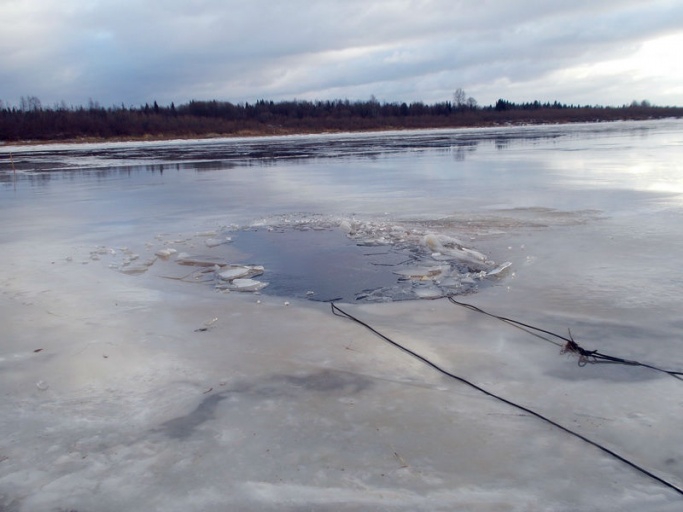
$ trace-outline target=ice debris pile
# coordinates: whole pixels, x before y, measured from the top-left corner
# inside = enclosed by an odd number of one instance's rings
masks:
[[[243,265],[229,264],[219,258],[208,256],[193,256],[187,253],[183,252],[178,254],[175,261],[180,265],[198,267],[200,269],[192,272],[191,276],[196,280],[201,280],[201,275],[208,276],[206,280],[213,282],[216,289],[224,291],[257,292],[266,287],[269,283],[253,279],[253,277],[259,276],[263,274],[265,270],[264,266],[252,265]]]
[[[218,291],[259,292],[268,286],[268,282],[256,278],[268,273],[263,265],[231,263],[222,248],[232,243],[232,236],[242,230],[256,230],[275,231],[286,234],[290,230],[305,231],[314,230],[339,230],[355,244],[362,247],[385,247],[393,263],[387,263],[396,279],[394,285],[366,290],[359,281],[355,300],[366,302],[387,302],[399,300],[424,299],[471,293],[488,283],[494,282],[506,274],[511,264],[507,262],[497,265],[483,254],[467,246],[460,239],[432,228],[426,221],[396,223],[373,220],[359,220],[354,218],[304,214],[271,217],[254,222],[246,226],[230,226],[211,231],[173,237],[158,235],[155,242],[146,244],[152,255],[144,258],[125,248],[117,250],[101,246],[91,253],[91,259],[119,255],[119,261],[109,265],[123,273],[132,275],[144,273],[158,261],[163,262],[165,272],[169,270],[169,264],[174,263],[174,268],[193,267],[190,273],[175,272],[175,276],[161,276],[184,281],[212,284]]]
[[[215,230],[169,239],[161,234],[155,238],[163,247],[157,248],[157,244],[151,242],[146,244],[149,251],[154,251],[152,255],[143,258],[126,247],[116,248],[101,246],[90,252],[90,261],[97,261],[105,257],[110,257],[109,267],[129,275],[145,274],[156,262],[173,263],[179,266],[193,268],[192,272],[177,276],[162,275],[162,277],[188,282],[213,282],[217,290],[225,291],[258,292],[269,284],[252,278],[262,275],[265,270],[263,266],[230,264],[221,255],[196,255],[180,251],[175,247],[180,247],[197,250],[201,248],[211,249],[233,242],[230,237],[220,235]],[[165,265],[163,270],[173,272],[173,267]],[[203,243],[198,242],[203,239]]]
[[[382,301],[418,298],[433,298],[473,292],[483,283],[499,277],[512,265],[509,261],[498,266],[483,254],[473,249],[466,247],[464,243],[455,237],[425,229],[421,223],[415,227],[393,224],[342,220],[338,226],[360,245],[377,246],[389,246],[395,251],[405,253],[408,258],[405,263],[398,265],[394,272],[399,278],[396,286],[367,291],[356,298],[368,301]]]

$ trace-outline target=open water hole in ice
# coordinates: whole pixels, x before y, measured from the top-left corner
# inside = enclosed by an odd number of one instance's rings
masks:
[[[268,294],[287,297],[307,298],[318,301],[341,300],[352,303],[363,292],[396,285],[399,276],[393,271],[412,257],[407,251],[385,246],[362,246],[339,230],[330,229],[284,230],[250,229],[237,232],[233,235],[234,248],[245,255],[238,263],[263,265],[266,269],[264,280],[270,284],[262,291]]]

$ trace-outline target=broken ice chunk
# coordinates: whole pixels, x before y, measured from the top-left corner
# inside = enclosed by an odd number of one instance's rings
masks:
[[[172,248],[165,248],[159,250],[155,252],[156,256],[167,259],[168,258],[177,252],[177,250]]]
[[[347,235],[353,234],[354,230],[350,222],[346,220],[344,220],[340,222],[339,227],[344,233],[349,234]]]
[[[243,278],[249,275],[250,268],[246,267],[233,267],[221,272],[217,274],[220,279],[227,281],[231,281],[239,278]]]
[[[433,267],[416,267],[394,271],[394,273],[400,276],[404,279],[409,279],[419,281],[433,280],[451,269],[447,266],[435,266]]]
[[[216,265],[222,267],[229,264],[222,259],[217,257],[212,256],[196,255],[190,255],[184,252],[179,254],[176,260],[178,264],[185,265],[205,267],[210,267]]]
[[[233,280],[231,289],[236,290],[234,291],[251,292],[258,291],[266,287],[269,283],[258,281],[253,279],[247,278],[239,278]]]
[[[220,279],[227,281],[231,281],[235,279],[238,279],[247,277],[251,277],[262,274],[265,268],[261,266],[231,266],[231,267],[217,274]]]
[[[496,276],[500,274],[506,270],[506,269],[512,265],[512,263],[510,262],[505,262],[494,269],[486,273],[486,276]]]
[[[120,272],[129,275],[136,275],[141,274],[147,271],[156,261],[156,257],[152,257],[148,259],[143,261],[137,261],[133,263],[124,264],[120,270]]]
[[[228,243],[229,243],[233,240],[229,237],[227,237],[222,239],[214,238],[209,238],[205,240],[205,245],[208,247],[215,247]]]
[[[474,250],[466,248],[458,239],[444,235],[428,234],[423,237],[422,244],[429,248],[433,253],[437,253],[441,256],[448,256],[463,262],[472,264],[479,266],[487,264],[486,256]]]

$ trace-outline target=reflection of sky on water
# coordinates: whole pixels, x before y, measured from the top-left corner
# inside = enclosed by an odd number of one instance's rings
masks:
[[[634,192],[682,193],[683,179],[678,171],[680,147],[679,122],[660,121],[648,123],[619,123],[592,125],[513,128],[348,135],[281,137],[266,139],[134,143],[24,148],[0,148],[6,154],[11,150],[19,173],[0,172],[4,201],[22,201],[39,195],[46,199],[40,188],[51,187],[61,203],[80,202],[80,213],[117,215],[135,211],[144,216],[205,214],[210,212],[254,216],[291,211],[314,211],[318,213],[420,215],[447,215],[462,209],[540,206],[563,209],[594,208],[607,209],[634,198]],[[44,171],[50,161],[70,169]]]

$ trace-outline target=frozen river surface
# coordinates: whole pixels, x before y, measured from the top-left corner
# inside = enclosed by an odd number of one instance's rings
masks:
[[[555,337],[540,337],[449,301],[448,294],[482,309],[573,338],[584,348],[672,370],[683,371],[683,121],[651,122],[198,141],[0,147],[0,284],[0,433],[0,508],[3,512],[249,510],[680,511],[683,494],[555,427],[438,372],[354,322],[331,314],[329,301],[453,374],[539,413],[618,454],[674,486],[683,487],[683,381],[647,368],[614,364],[578,365],[575,355],[561,353]]]

